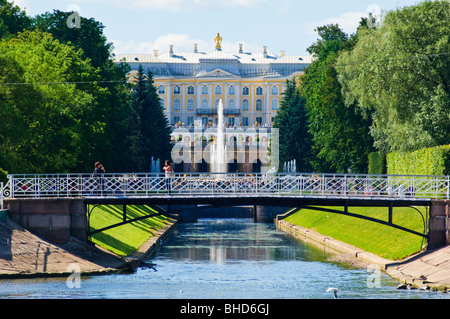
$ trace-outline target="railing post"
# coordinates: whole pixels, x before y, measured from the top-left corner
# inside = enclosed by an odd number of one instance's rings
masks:
[[[40,181],[39,174],[37,177],[36,175],[34,179],[35,189],[34,187],[35,195],[36,197],[40,197],[37,195],[40,194]]]
[[[446,199],[450,199],[450,175],[448,175],[447,178],[447,184],[446,182],[447,188],[447,195]]]
[[[0,208],[2,211],[4,206],[3,197],[4,183],[2,182],[0,182]]]

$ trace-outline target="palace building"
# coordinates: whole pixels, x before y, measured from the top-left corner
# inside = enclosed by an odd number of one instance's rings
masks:
[[[222,100],[224,107],[224,121],[228,127],[270,127],[273,121],[280,104],[286,80],[303,74],[303,70],[311,63],[311,56],[287,56],[282,51],[279,56],[268,52],[267,47],[263,47],[261,52],[246,52],[241,43],[235,52],[222,52],[222,39],[218,33],[214,40],[215,48],[210,52],[202,52],[195,43],[192,52],[177,52],[172,44],[169,48],[169,52],[160,54],[155,50],[153,54],[120,54],[115,57],[115,63],[125,62],[131,67],[131,71],[128,75],[128,80],[132,80],[141,64],[145,73],[152,72],[155,84],[167,117],[171,125],[192,127],[196,123],[201,123],[205,127],[216,125],[218,116],[217,111],[218,102]]]

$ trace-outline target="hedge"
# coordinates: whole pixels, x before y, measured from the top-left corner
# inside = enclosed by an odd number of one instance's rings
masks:
[[[387,171],[388,174],[408,175],[450,175],[450,145],[446,145],[422,149],[415,151],[406,153],[398,152],[389,153],[386,157]]]
[[[384,153],[378,152],[373,152],[368,154],[368,173],[371,174],[385,174],[386,172],[386,156]]]

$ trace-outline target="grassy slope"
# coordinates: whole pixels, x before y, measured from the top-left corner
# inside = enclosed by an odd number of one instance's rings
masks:
[[[347,243],[357,247],[365,251],[371,252],[384,258],[394,260],[403,258],[413,254],[421,250],[423,244],[427,243],[422,237],[405,232],[391,227],[357,218],[338,214],[305,209],[301,210],[285,219],[286,221],[306,228],[313,229],[322,234]],[[393,209],[393,223],[423,233],[424,225],[422,217],[417,211],[412,208],[396,208]],[[388,208],[349,207],[349,212],[368,216],[388,221]],[[426,219],[425,208],[421,207],[419,209]],[[343,208],[335,207],[328,207],[333,209],[343,210]]]
[[[91,237],[93,242],[121,256],[128,256],[134,252],[160,229],[168,223],[170,219],[164,216],[160,215],[120,226],[95,234]],[[99,206],[95,208],[91,214],[90,223],[91,231],[122,222],[122,206],[108,205],[110,206]],[[151,214],[157,212],[146,206],[130,206],[127,206],[127,219],[130,219]]]

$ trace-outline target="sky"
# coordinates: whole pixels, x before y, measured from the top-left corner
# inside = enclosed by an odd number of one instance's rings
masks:
[[[306,49],[317,40],[316,27],[332,23],[337,24],[348,34],[354,33],[361,17],[367,17],[369,12],[381,18],[388,11],[418,3],[422,0],[246,0],[13,0],[9,0],[24,9],[30,17],[55,10],[76,11],[86,18],[93,18],[105,26],[104,33],[109,42],[113,42],[115,54],[153,54],[153,50],[158,50],[160,54],[169,51],[169,45],[174,45],[174,52],[192,52],[196,42],[200,51],[209,52],[214,50],[214,39],[218,32],[223,39],[222,46],[223,51],[236,52],[242,42],[245,51],[262,52],[263,46],[267,46],[267,51],[278,56],[282,50],[287,55],[308,55]]]

